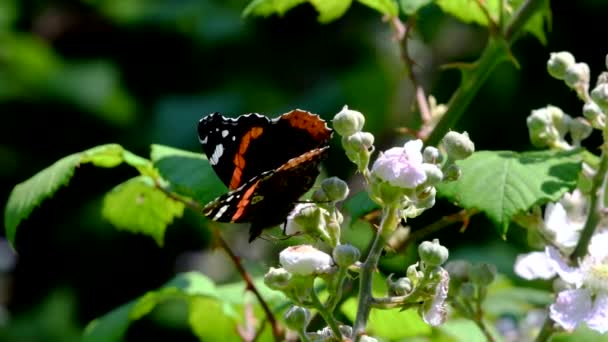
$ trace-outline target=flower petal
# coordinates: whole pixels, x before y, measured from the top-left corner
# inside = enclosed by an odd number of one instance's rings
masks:
[[[450,278],[448,272],[441,268],[440,273],[440,280],[435,289],[435,293],[431,301],[424,301],[422,308],[422,319],[428,324],[432,326],[437,326],[445,322],[447,318],[447,309],[445,301],[446,301],[448,295],[449,283]]]
[[[515,273],[521,277],[528,280],[539,279],[549,279],[555,276],[556,272],[545,252],[533,252],[520,255],[517,258],[514,268]]]
[[[585,320],[591,308],[591,300],[590,291],[586,289],[575,289],[571,290],[566,290],[559,293],[556,299],[556,302],[550,306],[550,318],[566,330],[571,331],[575,329],[579,324]]]
[[[597,295],[594,301],[593,306],[587,317],[586,322],[589,328],[603,334],[608,331],[608,294],[604,293]]]
[[[301,275],[308,275],[322,273],[329,271],[333,263],[331,256],[309,245],[301,245],[297,246],[292,246],[285,249],[279,254],[279,260],[282,267],[291,273]]]
[[[559,275],[561,279],[570,284],[574,284],[577,288],[581,286],[583,281],[583,274],[580,269],[571,267],[562,259],[561,255],[558,250],[551,246],[547,246],[545,251],[550,263],[552,267]]]
[[[592,238],[590,243],[588,247],[588,253],[596,260],[600,262],[607,258],[608,258],[608,231],[603,231],[603,232],[595,234]]]

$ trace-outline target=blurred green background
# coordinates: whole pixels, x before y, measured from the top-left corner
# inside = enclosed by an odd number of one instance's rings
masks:
[[[309,110],[329,119],[346,104],[368,116],[367,129],[375,134],[379,150],[402,143],[406,137],[397,133],[396,127],[415,127],[420,123],[413,109],[412,86],[403,72],[399,52],[389,28],[378,13],[355,3],[343,18],[328,24],[318,24],[313,7],[304,3],[282,17],[242,18],[247,0],[84,0],[78,1],[0,0],[0,203],[5,203],[12,188],[63,156],[101,144],[115,142],[140,155],[147,156],[152,142],[200,152],[195,127],[201,116],[217,111],[233,116],[254,111],[275,116],[295,108]],[[77,341],[85,323],[130,300],[169,281],[177,271],[202,270],[221,281],[235,280],[231,265],[208,261],[219,256],[208,251],[210,234],[198,216],[189,213],[168,228],[162,249],[150,237],[117,231],[99,215],[103,195],[115,185],[137,174],[127,166],[105,170],[83,165],[69,185],[44,204],[18,229],[17,256],[3,240],[0,244],[0,341]],[[593,80],[605,67],[608,1],[552,1],[552,21],[546,46],[530,35],[522,38],[512,47],[521,69],[505,63],[492,74],[471,105],[464,120],[454,129],[468,131],[479,150],[491,149],[530,150],[525,120],[530,110],[552,103],[577,116],[582,106],[572,91],[548,76],[544,67],[550,51],[568,50],[591,67]],[[430,5],[421,12],[410,47],[422,85],[441,102],[446,102],[458,84],[459,72],[438,68],[448,62],[475,61],[488,39],[485,28],[463,24]],[[512,262],[524,239],[502,242],[486,219],[477,216],[464,234],[456,226],[435,235],[451,247],[451,256],[496,263],[500,272],[511,274]],[[143,321],[129,329],[129,341],[152,337],[186,340],[195,338],[177,321],[161,326]],[[251,249],[243,241],[247,236],[242,227],[229,231],[252,264],[277,247],[273,242],[257,241]],[[336,142],[326,167],[327,174],[349,178],[354,172]],[[456,210],[440,203],[437,209],[411,222],[414,229]],[[272,259],[257,266],[259,271],[273,264]]]

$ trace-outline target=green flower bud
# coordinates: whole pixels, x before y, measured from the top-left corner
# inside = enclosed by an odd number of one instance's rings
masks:
[[[316,203],[326,203],[331,202],[326,192],[322,189],[316,189],[311,196],[311,200]]]
[[[321,189],[326,193],[329,200],[335,202],[344,200],[348,196],[349,192],[349,188],[346,182],[337,177],[331,177],[324,180],[321,184]]]
[[[409,266],[408,267],[406,271],[406,275],[410,280],[414,286],[418,284],[419,281],[424,277],[424,273],[418,270],[418,262],[416,262],[416,263]]]
[[[596,104],[601,108],[603,112],[608,112],[608,83],[599,83],[591,92],[591,97]]]
[[[480,263],[476,264],[473,264],[470,269],[470,275],[471,281],[475,284],[482,286],[486,286],[493,282],[495,278],[496,274],[496,268],[494,265],[485,263]]]
[[[308,309],[299,306],[293,305],[284,315],[285,323],[289,329],[296,331],[304,331],[310,322],[311,318],[311,315]]]
[[[570,134],[572,139],[575,146],[580,146],[581,141],[587,138],[592,134],[593,128],[589,122],[583,118],[579,117],[570,122]]]
[[[363,127],[365,122],[365,118],[360,112],[348,109],[348,106],[345,105],[341,111],[337,114],[335,116],[333,120],[333,127],[339,135],[345,137],[360,132]]]
[[[565,83],[572,89],[577,89],[579,88],[588,89],[589,85],[590,75],[590,71],[589,66],[585,63],[576,63],[567,68],[564,78]]]
[[[427,146],[425,147],[424,147],[422,155],[423,155],[423,162],[426,163],[434,164],[438,164],[442,161],[443,157],[440,152],[436,147],[432,146]]]
[[[347,156],[357,167],[359,171],[367,169],[371,153],[373,150],[374,136],[368,132],[358,132],[349,136],[343,136],[342,143]]]
[[[455,164],[451,164],[445,169],[444,176],[444,180],[449,182],[450,181],[454,181],[458,180],[461,176],[462,172],[459,166]]]
[[[270,288],[276,290],[281,290],[285,289],[289,287],[291,278],[292,278],[292,274],[286,270],[282,268],[277,268],[271,267],[269,271],[264,275],[264,283]]]
[[[425,241],[420,244],[418,248],[418,253],[420,258],[426,265],[431,266],[438,266],[442,264],[447,260],[449,256],[449,252],[447,248],[440,245],[438,240],[434,239],[432,242],[428,241]]]
[[[464,282],[459,289],[459,295],[465,299],[471,300],[475,298],[475,287],[472,283],[468,282]]]
[[[396,281],[392,281],[389,276],[387,280],[389,290],[391,295],[402,296],[406,295],[412,291],[413,287],[412,282],[409,278],[405,277],[398,278]]]
[[[314,236],[319,236],[323,239],[327,240],[329,237],[326,229],[327,221],[326,219],[329,214],[327,210],[313,203],[302,203],[297,205],[291,213],[287,216],[286,231],[290,234],[294,234],[298,232],[302,232],[309,233]]]
[[[453,160],[460,160],[464,159],[468,157],[475,151],[475,147],[473,142],[471,141],[467,132],[461,133],[450,131],[442,138],[442,143],[446,150],[448,157]]]
[[[469,280],[469,274],[471,265],[468,261],[462,260],[455,260],[448,262],[445,266],[445,268],[448,272],[452,280],[461,283]]]
[[[424,187],[433,186],[437,184],[443,180],[443,173],[440,168],[436,165],[435,164],[423,163],[422,166],[423,171],[426,173],[426,179],[424,183],[423,184]]]
[[[569,123],[572,119],[569,115],[565,114],[560,108],[549,105],[549,106],[532,111],[530,116],[526,120],[531,141],[536,147],[559,147],[565,145],[564,137],[568,131]]]
[[[562,52],[550,53],[550,58],[547,63],[547,69],[550,75],[555,78],[560,80],[564,79],[566,71],[570,66],[575,64],[575,57],[570,53],[566,51]]]
[[[585,118],[589,121],[593,128],[602,130],[605,126],[606,116],[600,107],[593,101],[588,101],[590,102],[585,103],[583,107],[583,114]]]
[[[338,266],[347,268],[353,264],[358,261],[361,255],[359,250],[354,246],[347,244],[343,244],[335,247],[333,250],[332,254],[334,261]]]
[[[605,72],[601,72],[597,79],[596,84],[596,86],[600,84],[607,83],[608,83],[608,72],[604,71]]]

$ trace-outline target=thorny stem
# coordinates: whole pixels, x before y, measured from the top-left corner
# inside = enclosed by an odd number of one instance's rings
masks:
[[[246,284],[246,289],[252,292],[260,304],[271,326],[271,328],[274,338],[277,342],[282,340],[282,334],[281,329],[275,317],[270,308],[253,282],[250,275],[245,269],[240,260],[220,234],[218,229],[214,228],[214,235],[220,246],[228,255]],[[197,213],[202,215],[203,209],[199,203],[179,195],[166,189],[157,181],[154,186],[168,197],[174,200],[182,203]]]
[[[323,318],[328,325],[332,331],[334,335],[338,340],[342,341],[342,335],[338,324],[334,318],[333,314],[327,309],[327,307],[322,304],[317,295],[315,290],[313,289],[312,294],[311,292],[312,303],[315,308]]]
[[[380,256],[385,244],[383,233],[393,231],[399,222],[397,213],[398,213],[397,206],[391,205],[384,209],[384,214],[379,228],[377,232],[367,257],[361,268],[360,277],[359,295],[356,318],[353,327],[353,340],[358,341],[365,332],[365,330],[373,302],[372,287],[373,274],[376,269]]]
[[[587,249],[592,236],[602,216],[601,199],[600,200],[601,189],[605,179],[608,168],[608,146],[604,145],[602,149],[602,153],[600,163],[597,171],[593,178],[591,191],[590,192],[590,198],[589,213],[578,242],[575,249],[570,257],[572,262],[577,263],[580,258],[584,257],[587,253]]]

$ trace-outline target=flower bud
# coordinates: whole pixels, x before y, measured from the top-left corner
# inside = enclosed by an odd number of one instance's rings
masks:
[[[417,261],[416,263],[409,266],[408,267],[406,271],[406,275],[411,281],[414,286],[424,277],[424,273],[418,270],[418,266],[419,264]]]
[[[311,196],[311,200],[316,203],[326,203],[331,202],[326,192],[322,189],[316,189]]]
[[[462,172],[459,166],[455,164],[451,164],[445,169],[444,176],[444,181],[454,181],[458,180],[461,176]]]
[[[330,271],[333,262],[331,256],[309,245],[301,245],[297,246],[292,246],[285,249],[279,254],[279,260],[282,267],[293,274],[306,276],[307,275],[326,273]]]
[[[562,52],[555,52],[550,54],[550,57],[547,63],[547,69],[550,75],[555,78],[560,80],[564,79],[567,70],[570,66],[575,64],[575,58],[570,52],[564,51]]]
[[[438,164],[442,161],[443,157],[440,152],[436,147],[432,146],[426,146],[423,150],[423,162],[426,163],[434,164]]]
[[[473,142],[471,141],[467,132],[461,133],[450,131],[442,138],[442,143],[446,150],[448,157],[452,160],[460,160],[464,159],[468,157],[475,151],[475,147]]]
[[[475,285],[470,282],[464,282],[459,289],[459,295],[465,299],[471,300],[475,298]]]
[[[391,295],[402,296],[406,295],[412,291],[413,287],[412,282],[409,278],[405,277],[400,277],[402,278],[399,278],[395,281],[394,282],[389,279],[387,279],[389,291],[390,291]]]
[[[324,239],[329,238],[326,229],[326,216],[329,214],[327,210],[313,203],[302,203],[297,205],[287,217],[286,228],[285,230],[287,234],[294,234],[298,232],[304,232],[320,236]]]
[[[432,242],[428,241],[425,241],[420,244],[418,248],[419,257],[426,265],[431,266],[438,266],[442,264],[447,260],[449,256],[449,252],[447,248],[440,245],[438,240],[434,239]]]
[[[270,288],[276,290],[282,290],[289,287],[292,276],[293,275],[286,270],[282,268],[277,268],[271,267],[269,271],[264,275],[264,283]]]
[[[583,109],[583,114],[585,118],[589,121],[593,128],[602,130],[605,126],[606,116],[600,107],[593,101],[589,101],[584,104]]]
[[[347,156],[357,167],[359,171],[367,169],[371,153],[373,150],[374,136],[368,132],[358,132],[348,136],[343,136],[342,143],[344,149]]]
[[[310,322],[311,318],[311,315],[308,309],[299,306],[293,305],[284,315],[285,323],[289,329],[300,332],[300,331],[304,331]]]
[[[530,116],[526,120],[532,144],[538,147],[552,147],[559,146],[564,143],[563,139],[568,131],[569,123],[572,120],[570,116],[566,114],[558,107],[549,105],[549,106],[532,111]]]
[[[359,339],[360,342],[377,342],[379,341],[375,338],[368,335],[362,335]]]
[[[344,200],[349,194],[349,188],[346,182],[337,177],[331,177],[324,180],[321,184],[321,188],[327,195],[327,197],[330,201],[335,202]]]
[[[346,268],[352,265],[359,260],[361,254],[358,248],[349,244],[343,244],[336,246],[333,250],[332,254],[335,262],[338,266]]]
[[[416,207],[423,210],[429,209],[435,205],[436,197],[436,188],[434,187],[428,187],[421,191],[416,193],[417,196],[416,201]]]
[[[333,127],[340,136],[346,137],[361,131],[363,127],[365,122],[365,118],[362,113],[352,110],[351,111],[346,104],[341,111],[332,119]]]
[[[587,89],[589,86],[590,75],[590,71],[589,66],[585,63],[576,63],[567,68],[564,78],[565,83],[571,88],[576,89],[582,88],[583,89]]]
[[[422,168],[426,175],[426,181],[424,182],[424,186],[433,186],[437,184],[443,180],[443,173],[440,168],[436,165],[435,164],[423,163]]]
[[[448,272],[452,280],[458,282],[463,282],[469,280],[469,273],[471,265],[468,261],[464,260],[456,260],[448,262],[445,266],[445,268]]]
[[[599,83],[591,92],[591,97],[596,104],[601,108],[604,113],[608,111],[608,83]]]
[[[485,263],[479,263],[477,264],[473,264],[470,269],[470,278],[473,283],[482,286],[486,286],[493,282],[495,278],[496,274],[496,268],[494,265]]]
[[[578,117],[570,122],[570,134],[574,145],[580,146],[581,141],[587,138],[592,134],[593,128],[589,122],[585,118]]]

